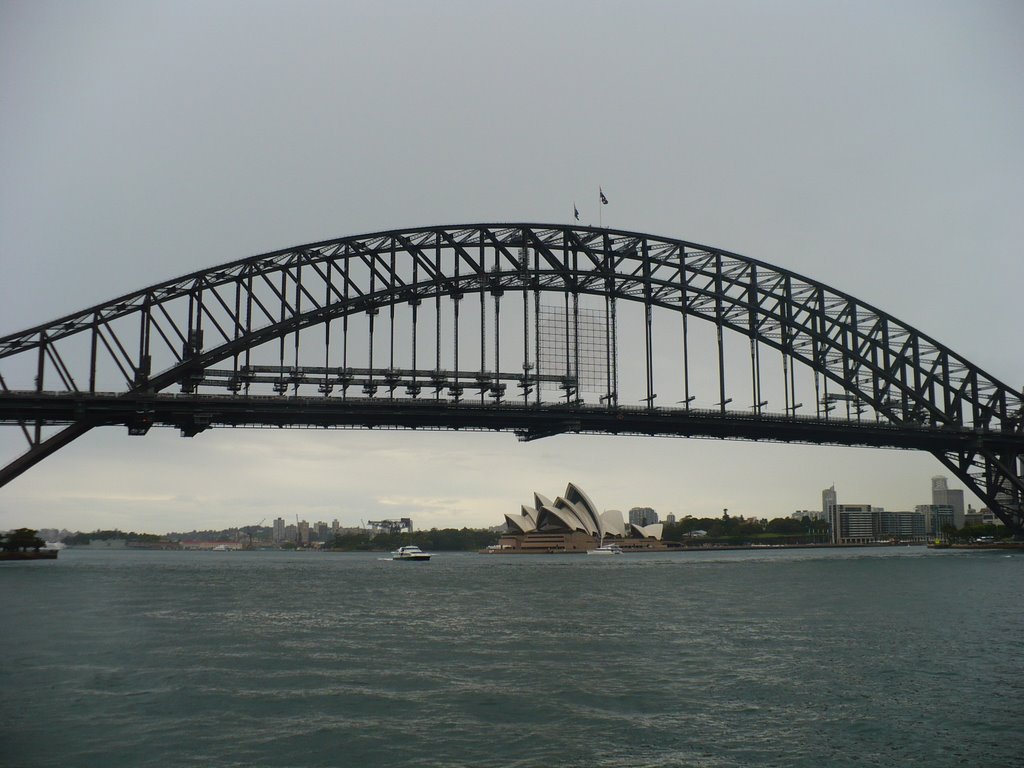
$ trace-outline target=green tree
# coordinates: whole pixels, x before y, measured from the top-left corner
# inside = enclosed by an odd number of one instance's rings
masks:
[[[36,530],[25,528],[20,528],[6,534],[3,539],[3,549],[8,552],[25,551],[32,549],[37,552],[45,545],[45,541],[36,535]]]

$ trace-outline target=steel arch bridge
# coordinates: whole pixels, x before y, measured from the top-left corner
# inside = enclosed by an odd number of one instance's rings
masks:
[[[510,430],[526,440],[564,432],[708,437],[915,449],[931,452],[1017,534],[1024,532],[1024,396],[933,339],[865,302],[793,272],[727,251],[676,239],[602,228],[517,223],[424,227],[340,238],[250,257],[171,280],[0,339],[0,423],[21,427],[28,449],[0,470],[1,486],[95,426],[125,425],[130,435],[143,435],[153,426],[173,426],[189,437],[211,427],[322,427]]]

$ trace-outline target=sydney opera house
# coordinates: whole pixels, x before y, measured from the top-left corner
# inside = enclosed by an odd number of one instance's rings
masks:
[[[585,492],[573,483],[569,483],[564,494],[553,501],[538,493],[534,494],[533,506],[522,505],[519,515],[506,514],[506,532],[499,541],[498,551],[511,553],[585,552],[604,543],[614,542],[624,550],[652,550],[665,548],[661,541],[663,525],[659,523],[646,526],[625,523],[622,513],[616,509],[600,513]]]

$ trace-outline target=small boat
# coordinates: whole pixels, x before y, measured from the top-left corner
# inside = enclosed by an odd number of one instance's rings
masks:
[[[423,552],[417,546],[411,545],[409,546],[403,546],[391,553],[393,560],[422,561],[429,561],[432,554]]]
[[[591,550],[586,551],[588,555],[619,555],[623,554],[623,550],[616,544],[607,544]]]

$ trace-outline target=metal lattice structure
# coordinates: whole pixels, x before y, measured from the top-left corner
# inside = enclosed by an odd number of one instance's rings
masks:
[[[680,240],[599,228],[523,224],[415,228],[342,238],[251,257],[168,281],[0,339],[0,423],[21,426],[29,448],[0,471],[0,486],[95,426],[120,425],[141,436],[153,426],[175,426],[187,437],[218,426],[374,427],[513,430],[524,440],[564,432],[690,436],[905,448],[930,451],[1015,532],[1024,532],[1024,396],[920,331],[853,297],[790,271],[726,251]],[[556,352],[576,361],[559,372],[537,367],[553,353],[542,337],[541,314],[558,305],[568,335]],[[708,408],[695,403],[697,382],[715,398]],[[594,338],[604,342],[604,364],[594,365]],[[753,403],[744,409],[726,407],[743,391]],[[603,391],[588,399],[596,372],[606,378]],[[590,380],[581,388],[579,365],[589,358]],[[703,346],[693,340],[698,327],[711,332]],[[736,365],[737,339],[742,345],[742,364]],[[658,395],[675,406],[655,407]],[[580,328],[589,334],[580,353]],[[675,347],[665,350],[670,328]],[[624,396],[632,381],[636,398]]]

